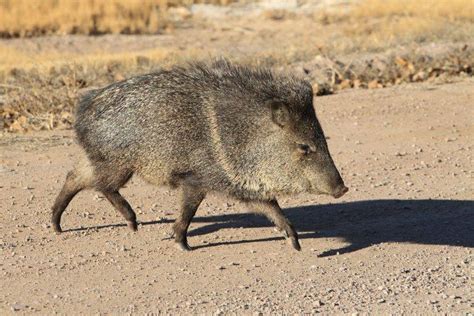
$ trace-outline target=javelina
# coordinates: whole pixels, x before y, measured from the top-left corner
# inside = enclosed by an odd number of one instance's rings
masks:
[[[80,191],[87,188],[93,188],[101,192],[125,218],[132,229],[137,230],[136,214],[118,191],[135,173],[152,184],[180,187],[182,196],[181,210],[173,226],[175,240],[181,249],[190,250],[186,236],[189,225],[198,207],[208,192],[221,192],[247,203],[250,208],[267,216],[289,239],[295,249],[300,250],[297,233],[278,205],[276,197],[304,192],[342,196],[347,190],[329,153],[325,137],[314,111],[312,86],[307,82],[289,75],[277,74],[267,69],[257,69],[233,64],[225,60],[218,60],[211,63],[195,63],[129,79],[89,93],[80,100],[76,115],[75,129],[78,141],[87,155],[67,176],[66,181],[53,207],[52,222],[55,230],[61,233],[60,218],[71,199]]]

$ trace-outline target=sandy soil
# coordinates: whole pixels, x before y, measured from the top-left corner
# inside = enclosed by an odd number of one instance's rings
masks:
[[[375,90],[346,90],[335,95],[316,98],[317,113],[329,138],[330,149],[351,191],[339,200],[315,196],[300,196],[280,200],[287,214],[299,231],[303,249],[300,253],[293,250],[265,218],[253,214],[240,204],[224,197],[212,196],[205,200],[191,226],[189,242],[195,251],[187,253],[178,251],[171,240],[165,240],[177,211],[177,198],[175,192],[145,184],[136,177],[121,191],[135,209],[141,223],[137,233],[130,232],[121,217],[101,195],[91,191],[79,193],[63,216],[63,235],[54,234],[50,225],[50,206],[79,150],[70,131],[60,131],[21,135],[1,135],[0,140],[0,280],[0,314],[17,313],[61,314],[192,313],[219,314],[230,312],[247,314],[296,313],[405,313],[429,314],[433,313],[468,314],[473,312],[472,269],[474,240],[473,163],[474,80],[446,85],[415,84]]]

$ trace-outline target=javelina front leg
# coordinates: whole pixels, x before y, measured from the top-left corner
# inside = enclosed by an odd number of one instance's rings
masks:
[[[104,191],[103,194],[109,201],[123,216],[127,220],[127,224],[133,231],[137,231],[136,215],[131,207],[127,201],[122,197],[118,191]]]
[[[264,215],[273,222],[280,231],[284,232],[285,235],[289,240],[293,248],[299,251],[302,249],[299,243],[297,233],[288,219],[286,218],[276,200],[272,200],[270,201],[252,201],[247,203],[250,207],[254,207],[258,212]]]
[[[188,185],[182,185],[182,195],[181,208],[180,213],[173,226],[173,230],[175,237],[175,241],[177,244],[179,249],[186,251],[192,250],[191,249],[187,242],[187,231],[189,227],[190,223],[196,212],[200,204],[205,197],[205,193],[199,189]]]

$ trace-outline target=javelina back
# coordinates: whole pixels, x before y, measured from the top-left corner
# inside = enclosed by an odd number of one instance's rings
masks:
[[[232,64],[224,59],[209,63],[195,63],[129,79],[89,93],[80,100],[76,115],[75,129],[78,141],[87,154],[67,176],[64,186],[53,206],[52,224],[55,230],[61,233],[60,218],[71,199],[80,191],[87,188],[93,188],[101,192],[125,218],[132,229],[137,230],[136,214],[118,191],[135,173],[152,184],[180,187],[182,196],[181,210],[173,226],[175,240],[182,250],[190,250],[186,236],[189,225],[198,207],[208,192],[221,192],[245,202],[254,210],[265,214],[289,239],[295,249],[300,250],[297,234],[276,201],[277,196],[307,192],[341,197],[347,190],[330,156],[325,137],[314,112],[312,87],[308,82],[289,75],[276,74],[267,69],[257,69]]]

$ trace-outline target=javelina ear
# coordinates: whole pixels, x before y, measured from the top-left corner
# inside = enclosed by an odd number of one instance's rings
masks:
[[[272,118],[273,122],[281,127],[283,127],[288,124],[290,118],[289,113],[288,107],[282,102],[277,100],[271,100],[266,102],[271,111]]]

